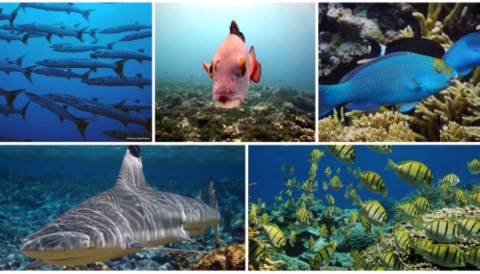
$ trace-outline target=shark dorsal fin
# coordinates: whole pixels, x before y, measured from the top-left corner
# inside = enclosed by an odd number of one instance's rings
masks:
[[[132,189],[152,189],[151,187],[145,179],[141,160],[141,152],[139,146],[129,146],[123,160],[119,175],[115,186],[121,186],[126,187]]]

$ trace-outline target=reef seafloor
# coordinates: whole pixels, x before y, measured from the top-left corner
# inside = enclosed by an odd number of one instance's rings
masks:
[[[471,3],[358,3],[335,3],[323,4],[319,6],[319,31],[318,58],[319,84],[330,85],[339,83],[341,78],[358,66],[357,62],[370,57],[372,43],[386,44],[388,49],[392,42],[398,42],[392,52],[406,50],[406,46],[400,44],[410,38],[424,38],[435,42],[443,48],[445,52],[463,37],[477,31],[480,25],[480,20],[478,16],[479,5]],[[385,105],[381,108],[373,111],[347,110],[338,105],[333,113],[329,113],[319,118],[318,125],[319,130],[318,141],[412,141],[446,141],[450,142],[465,141],[480,141],[479,119],[480,107],[479,95],[480,91],[479,77],[480,69],[473,67],[471,72],[460,76],[448,87],[419,101],[411,111],[397,112],[398,105]],[[419,50],[427,50],[432,47],[410,44]],[[426,55],[435,53],[421,52]],[[470,43],[464,39],[463,43]]]
[[[172,141],[210,142],[271,141],[309,142],[315,141],[315,96],[314,91],[308,91],[300,92],[289,86],[276,87],[257,85],[252,85],[246,99],[247,103],[233,109],[224,109],[216,105],[212,97],[211,85],[200,84],[193,81],[175,81],[168,79],[161,79],[156,81],[156,102],[155,106],[156,124],[155,138],[157,142]]]
[[[280,171],[286,178],[282,192],[277,193],[272,185],[255,201],[249,202],[249,270],[441,270],[474,270],[480,267],[480,250],[478,246],[480,237],[480,187],[479,179],[460,184],[457,174],[448,174],[434,183],[431,170],[425,164],[415,161],[406,161],[396,164],[390,161],[386,169],[395,171],[398,178],[392,182],[388,180],[389,192],[381,177],[375,172],[349,168],[349,173],[360,180],[359,186],[344,183],[346,173],[330,169],[331,161],[325,172],[326,180],[319,171],[316,179],[318,161],[326,154],[331,154],[341,161],[353,165],[355,151],[352,146],[344,145],[326,146],[326,151],[313,149],[308,159],[311,164],[309,174],[299,174],[295,171],[298,166],[281,164]],[[408,195],[397,199],[390,197],[394,187],[399,189],[408,182],[417,188]],[[480,162],[475,159],[469,162],[468,171],[472,174],[480,174]],[[361,200],[360,193],[365,197],[365,187],[370,194],[383,194],[384,198]],[[250,196],[257,192],[262,182],[250,182]],[[389,146],[371,146],[386,154]],[[261,197],[266,198],[275,195],[273,204],[266,203]],[[338,193],[346,199],[333,199]],[[331,182],[321,184],[317,182],[323,180]],[[340,180],[339,174],[344,174]],[[325,196],[325,200],[318,198]]]
[[[0,270],[20,270],[32,264],[37,260],[27,257],[19,251],[23,239],[43,226],[92,196],[92,193],[100,193],[107,190],[105,182],[115,182],[117,178],[99,174],[87,174],[81,176],[64,172],[31,174],[26,174],[18,171],[0,168],[0,184],[3,190],[0,194],[0,202],[2,206],[0,213],[0,219],[3,228],[0,237]],[[245,227],[244,220],[245,212],[243,202],[245,198],[234,195],[235,190],[226,191],[217,187],[221,217],[220,230],[221,247],[215,249],[215,237],[212,229],[208,228],[205,232],[205,242],[199,237],[192,238],[198,243],[177,242],[165,245],[166,248],[176,248],[187,252],[169,253],[147,251],[92,264],[69,267],[57,266],[46,264],[33,268],[37,270],[179,270],[206,269],[245,269],[245,259],[244,235]],[[173,179],[161,180],[163,190],[169,192],[185,191],[184,196],[192,196],[192,191],[196,193],[199,187],[204,187],[205,183],[192,180],[177,181]],[[236,179],[218,178],[216,183],[244,186],[243,182],[231,183]],[[150,180],[150,184],[155,187],[161,181]],[[82,185],[82,188],[72,188],[72,185]],[[188,250],[203,251],[193,253]],[[61,196],[57,193],[66,193]],[[190,186],[194,188],[189,190]]]

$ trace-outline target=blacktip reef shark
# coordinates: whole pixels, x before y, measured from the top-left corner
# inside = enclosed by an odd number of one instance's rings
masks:
[[[203,240],[203,233],[209,226],[213,226],[217,245],[220,245],[219,229],[220,215],[212,179],[208,189],[209,205],[202,202],[200,193],[194,198],[154,190],[145,180],[142,167],[140,148],[136,146],[130,146],[126,152],[117,181],[114,187],[85,201],[62,215],[58,218],[27,237],[22,241],[21,252],[28,256],[40,260],[26,268],[47,264],[58,266],[71,266],[96,262],[127,255],[146,250],[171,252],[173,250],[157,246],[178,241],[185,241],[194,242],[191,237],[201,235]]]

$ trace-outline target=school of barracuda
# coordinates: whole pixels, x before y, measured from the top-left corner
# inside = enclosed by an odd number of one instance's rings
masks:
[[[414,240],[397,222],[388,230],[386,222],[393,220],[393,216],[387,216],[387,212],[380,202],[376,200],[363,201],[356,191],[352,183],[344,187],[340,176],[340,166],[337,170],[337,174],[332,177],[331,166],[327,166],[324,173],[325,179],[319,188],[318,180],[324,180],[316,173],[325,151],[315,147],[305,158],[312,165],[308,174],[295,174],[294,166],[290,165],[284,184],[286,189],[275,195],[274,204],[269,206],[260,198],[256,203],[249,202],[249,269],[254,270],[279,270],[278,266],[285,262],[276,255],[296,257],[308,264],[311,270],[333,270],[327,268],[335,253],[339,234],[344,239],[349,238],[351,228],[360,222],[365,233],[375,233],[378,240],[373,255],[379,263],[367,262],[358,250],[351,250],[351,270],[403,270],[408,261],[398,255],[416,256],[416,260],[422,260],[442,269],[465,269],[480,268],[480,248],[477,241],[480,240],[480,214],[456,216],[453,212],[446,218],[432,217],[429,200],[420,196],[412,202],[396,203],[396,209],[405,223],[422,236]],[[461,181],[456,174],[451,173],[438,180],[438,184],[434,185],[434,177],[429,167],[423,163],[411,160],[396,163],[388,158],[387,165],[378,168],[394,171],[398,179],[419,189],[427,187],[438,188],[444,198],[454,198],[457,207],[467,212],[474,212],[480,205],[480,187],[475,187],[468,194],[455,186]],[[355,148],[351,145],[327,145],[324,149],[341,162],[348,164],[348,172],[360,180],[357,189],[366,188],[369,192],[388,196],[387,186],[379,174],[373,171],[362,171],[360,167],[352,168],[355,162]],[[358,207],[336,227],[332,220],[332,216],[342,216],[342,209],[336,206],[331,191],[344,191],[344,200],[353,200],[353,205]],[[480,160],[472,159],[466,166],[471,174],[480,174]],[[366,146],[377,153],[392,153],[392,147],[387,145]],[[308,250],[301,255],[289,255],[287,248],[301,245]],[[386,235],[394,239],[394,250],[380,249]],[[306,231],[310,232],[310,238],[299,241],[298,236]],[[324,238],[323,246],[316,245],[318,238]],[[323,214],[317,214],[319,206],[323,206]],[[468,247],[459,243],[460,239],[469,243]],[[280,167],[281,174],[286,171],[283,163]],[[297,200],[294,196],[294,190],[300,195]],[[325,200],[319,198],[324,191]]]
[[[125,25],[102,29],[89,27],[90,15],[99,9],[108,7],[99,5],[97,9],[82,9],[73,3],[21,3],[10,13],[2,13],[6,10],[0,6],[0,20],[8,20],[9,24],[0,27],[0,40],[4,40],[9,43],[22,43],[28,46],[29,39],[45,39],[45,46],[56,52],[64,52],[71,55],[64,58],[50,58],[46,56],[41,60],[35,60],[33,64],[25,66],[23,60],[35,50],[30,47],[27,52],[15,53],[22,56],[12,56],[12,52],[3,52],[0,69],[8,75],[12,73],[23,73],[26,79],[33,84],[32,73],[45,76],[67,78],[79,78],[71,81],[72,85],[85,84],[84,90],[88,92],[90,86],[104,86],[108,87],[125,86],[137,87],[151,94],[151,88],[145,90],[144,86],[152,86],[152,81],[150,75],[124,75],[124,68],[133,60],[150,67],[151,63],[142,61],[151,61],[152,57],[142,49],[135,49],[125,48],[123,41],[128,41],[151,38],[151,21],[144,24],[137,22],[131,22],[125,17]],[[114,128],[105,128],[110,133],[103,133],[116,139],[133,141],[138,140],[151,140],[151,118],[147,119],[130,114],[132,110],[138,112],[151,109],[151,102],[129,101],[119,96],[115,104],[76,95],[76,104],[65,98],[64,92],[69,86],[55,86],[55,94],[37,94],[33,88],[28,94],[23,88],[9,91],[0,88],[0,96],[6,97],[7,105],[0,101],[0,113],[5,115],[20,114],[24,120],[30,101],[22,107],[15,106],[15,98],[26,95],[29,99],[43,108],[45,112],[49,111],[57,116],[61,122],[68,120],[75,123],[83,139],[91,141],[85,132],[89,124],[98,120],[94,115],[100,115],[120,122],[126,127],[131,123],[143,125],[148,131],[128,130]],[[15,24],[15,18],[26,16],[31,9],[48,11],[53,16],[66,13],[73,18],[80,14],[88,22],[71,25],[60,22],[53,24],[43,24],[32,19],[32,23],[24,24]],[[113,34],[124,34],[124,37],[105,45],[97,41],[109,39]],[[109,69],[113,72],[113,76],[91,77],[99,69],[103,71]],[[69,106],[88,113],[81,118],[75,116],[66,108]],[[52,44],[52,37],[64,38],[68,43]],[[19,141],[9,136],[1,136],[1,141]],[[83,73],[74,73],[72,69],[84,69]],[[85,42],[85,37],[94,39],[94,42]],[[144,46],[150,47],[151,42],[147,41]],[[138,91],[132,89],[132,94]],[[107,20],[104,25],[109,26]],[[56,136],[51,136],[54,141]]]

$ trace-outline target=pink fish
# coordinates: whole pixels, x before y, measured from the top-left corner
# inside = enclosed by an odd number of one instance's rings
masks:
[[[245,43],[245,38],[243,34],[239,29],[235,21],[231,21],[230,35],[221,43],[210,64],[202,63],[206,71],[213,80],[213,98],[220,107],[225,108],[233,108],[244,102],[250,85],[252,79],[256,84],[260,80],[261,74],[261,65],[256,59],[253,45],[248,52]]]

